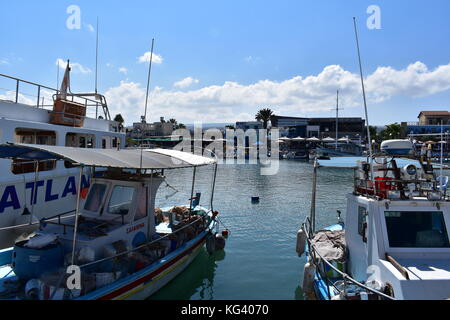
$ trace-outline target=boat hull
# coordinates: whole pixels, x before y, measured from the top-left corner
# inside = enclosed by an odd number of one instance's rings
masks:
[[[78,300],[142,300],[146,299],[155,293],[182,272],[196,257],[202,248],[206,240],[208,232],[203,232],[195,238],[157,262],[138,272],[98,290],[78,298]]]

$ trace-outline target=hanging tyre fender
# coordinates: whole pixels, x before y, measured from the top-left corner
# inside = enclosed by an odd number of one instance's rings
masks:
[[[306,232],[302,229],[301,229],[297,232],[297,236],[296,251],[300,258],[301,257],[305,251],[306,243]]]

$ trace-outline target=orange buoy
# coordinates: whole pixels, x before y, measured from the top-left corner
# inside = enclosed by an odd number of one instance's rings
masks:
[[[226,229],[222,231],[222,236],[224,237],[228,237],[230,232],[228,231],[230,230]]]

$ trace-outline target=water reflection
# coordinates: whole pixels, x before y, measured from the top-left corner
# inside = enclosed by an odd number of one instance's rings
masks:
[[[206,249],[202,247],[198,255],[184,271],[173,280],[155,294],[148,299],[153,300],[187,300],[191,299],[200,300],[210,300],[214,299],[214,278],[217,267],[217,262],[225,259],[226,254],[224,250],[218,251],[211,255],[207,253]]]

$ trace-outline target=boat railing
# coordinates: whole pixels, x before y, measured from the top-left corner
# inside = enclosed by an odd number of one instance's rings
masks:
[[[78,266],[81,269],[85,268],[119,258],[120,257],[126,256],[132,253],[140,251],[140,250],[148,248],[153,245],[158,244],[163,240],[167,240],[174,235],[181,233],[181,232],[203,220],[204,222],[206,216],[211,212],[209,211],[191,222],[177,229],[172,232],[159,237],[151,241],[145,243],[134,248],[114,255],[97,260]]]
[[[30,99],[25,99],[27,100],[25,104],[38,108],[46,109],[53,108],[53,101],[57,98],[62,96],[59,90],[46,86],[21,79],[0,73],[0,79],[5,79],[13,81],[15,84],[15,88],[13,89],[0,88],[0,90],[4,91],[7,93],[13,93],[10,101],[16,104],[20,103],[21,98],[26,97],[35,98],[34,102]],[[96,107],[95,116],[97,119],[98,113],[98,108],[101,107],[103,111],[106,120],[112,120],[107,105],[106,99],[103,95],[96,93],[70,93],[64,94],[64,99],[73,102],[79,103],[87,108],[90,107]],[[32,86],[36,91],[35,95],[21,92],[21,88],[25,85]],[[51,100],[51,104],[46,104],[44,99]]]
[[[354,193],[357,194],[363,195],[369,198],[374,198],[378,200],[382,199],[403,200],[410,200],[413,198],[422,197],[434,201],[450,201],[450,194],[447,193],[447,185],[441,185],[439,178],[435,179],[398,179],[387,177],[377,177],[374,181],[369,178],[361,178],[357,169],[354,170]],[[389,192],[392,192],[397,195],[391,197]]]
[[[311,255],[311,261],[314,265],[316,267],[317,273],[321,280],[326,283],[327,293],[328,299],[330,299],[334,296],[331,293],[331,286],[335,289],[338,294],[343,293],[345,297],[347,287],[351,284],[356,286],[367,293],[375,294],[379,299],[396,300],[395,298],[359,282],[346,273],[340,270],[321,255],[315,247],[311,240],[314,235],[311,228],[311,222],[309,218],[306,218],[305,222],[302,224],[302,228],[308,236],[306,237],[307,243],[310,257]],[[338,276],[332,281],[325,271],[327,267],[334,271]],[[336,286],[336,278],[342,279],[343,283],[342,289]]]

